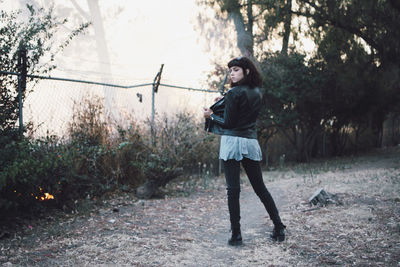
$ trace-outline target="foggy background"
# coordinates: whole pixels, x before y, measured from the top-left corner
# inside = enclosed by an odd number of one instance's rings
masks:
[[[213,53],[212,48],[206,46],[196,28],[197,7],[194,1],[164,1],[160,0],[142,1],[138,5],[137,1],[119,0],[114,1],[78,0],[61,1],[53,0],[5,0],[1,6],[9,10],[23,9],[20,20],[28,18],[26,4],[33,5],[35,9],[53,7],[55,15],[60,18],[67,18],[68,22],[57,34],[56,39],[65,40],[71,30],[86,22],[91,22],[86,34],[77,37],[55,59],[56,70],[52,71],[51,76],[100,82],[127,86],[148,83],[152,83],[162,63],[164,66],[161,83],[196,88],[207,89],[207,74],[212,70],[211,59]],[[114,119],[123,121],[127,114],[143,120],[151,115],[151,86],[126,89],[53,81],[42,80],[33,87],[32,83],[27,86],[34,91],[28,95],[24,104],[24,117],[26,121],[32,120],[36,125],[41,125],[40,133],[50,129],[57,132],[69,122],[74,101],[78,102],[89,95],[96,95],[104,99],[106,109]],[[205,93],[165,87],[160,87],[155,99],[156,113],[172,113],[182,109],[200,113],[202,106],[209,106],[216,94]],[[138,94],[142,95],[142,102],[139,102]]]

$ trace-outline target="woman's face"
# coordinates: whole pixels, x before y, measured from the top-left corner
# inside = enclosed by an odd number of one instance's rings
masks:
[[[243,79],[244,77],[244,72],[242,68],[237,66],[232,66],[230,69],[230,78],[232,82],[232,83],[236,83]]]

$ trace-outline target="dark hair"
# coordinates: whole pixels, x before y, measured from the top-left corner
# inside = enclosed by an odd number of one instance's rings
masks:
[[[231,87],[233,87],[239,85],[247,85],[251,88],[260,87],[262,84],[262,77],[252,61],[246,57],[237,57],[228,62],[228,67],[230,68],[234,66],[237,66],[243,69],[244,78],[240,81],[236,83],[230,83]],[[247,74],[247,69],[249,70],[249,74]]]

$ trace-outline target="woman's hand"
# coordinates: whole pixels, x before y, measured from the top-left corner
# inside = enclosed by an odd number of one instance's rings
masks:
[[[223,96],[219,96],[215,98],[214,101],[216,102],[223,98]]]
[[[204,107],[203,110],[203,114],[204,118],[210,118],[210,117],[213,112],[211,109],[207,108]]]

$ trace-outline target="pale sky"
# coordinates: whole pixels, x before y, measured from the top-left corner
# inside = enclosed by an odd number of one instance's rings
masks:
[[[96,44],[93,35],[93,26],[89,28],[88,34],[74,39],[61,55],[56,58],[57,69],[52,75],[74,77],[84,79],[101,79],[110,81],[110,77],[104,67],[108,65],[111,71],[113,82],[130,84],[152,82],[161,65],[165,64],[161,82],[178,85],[199,88],[206,88],[206,75],[213,70],[212,62],[215,51],[206,51],[205,38],[201,36],[200,31],[195,29],[198,10],[194,0],[148,0],[144,1],[130,0],[98,0],[103,20],[106,41],[110,60],[109,64],[99,57],[95,50]],[[63,28],[57,38],[63,38],[80,22],[87,21],[72,3],[74,0],[35,0],[38,5],[48,7],[53,3],[55,7],[55,13],[61,17],[66,17],[71,21],[67,24],[69,30]],[[1,5],[9,9],[21,8],[21,3],[32,3],[32,0],[5,0]],[[89,14],[89,10],[87,0],[75,0],[75,1],[83,11]],[[219,53],[231,54],[234,48],[227,47],[227,51],[217,51]],[[275,50],[280,50],[280,42],[272,43]],[[310,46],[304,38],[302,46]]]
[[[124,0],[98,0],[103,19],[106,40],[110,58],[110,67],[114,79],[118,81],[125,80],[129,83],[131,81],[152,82],[161,65],[164,64],[162,82],[198,88],[204,82],[206,75],[211,69],[209,54],[199,42],[200,34],[194,30],[194,23],[197,15],[195,0],[148,0],[144,1]],[[71,44],[57,59],[56,63],[58,67],[54,75],[73,76],[74,71],[79,77],[101,78],[108,77],[107,73],[102,73],[95,64],[102,66],[103,62],[96,53],[92,53],[95,45],[94,39],[89,37],[94,33],[90,28],[89,35],[72,40]],[[56,14],[68,9],[75,14],[73,18],[69,17],[70,22],[68,26],[72,28],[71,22],[77,22],[76,17],[81,16],[74,6],[71,1],[61,0],[36,0],[41,5],[46,7],[54,3]],[[31,3],[29,0],[5,0],[1,5],[9,10],[21,7],[21,3]],[[87,0],[75,0],[84,11],[89,12]],[[86,51],[81,45],[82,40],[91,43]],[[60,38],[64,37],[60,34]]]
[[[206,71],[211,69],[210,60],[206,51],[198,42],[199,33],[194,30],[193,24],[196,14],[196,8],[194,0],[176,0],[172,1],[158,0],[137,1],[127,0],[120,0],[106,1],[98,1],[103,14],[105,32],[111,63],[111,70],[115,79],[122,79],[146,81],[152,82],[162,63],[164,67],[162,82],[193,87],[200,87],[200,82],[205,80]],[[115,11],[116,7],[124,8],[121,12],[113,17],[107,17],[107,13]],[[87,8],[86,1],[80,1],[82,7]],[[73,50],[67,52],[74,54]]]

